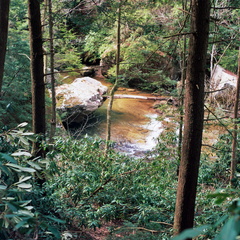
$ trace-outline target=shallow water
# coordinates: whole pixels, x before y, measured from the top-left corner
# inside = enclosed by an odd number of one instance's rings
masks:
[[[174,128],[177,135],[178,133],[177,127],[173,119],[178,117],[167,117],[160,121],[158,117],[162,117],[153,107],[155,100],[144,99],[118,98],[114,99],[112,111],[111,141],[116,142],[116,148],[122,152],[130,155],[141,156],[151,150],[156,146],[158,137],[164,129]],[[78,128],[74,135],[77,136],[81,136],[87,134],[94,137],[96,135],[104,139],[106,138],[106,118],[107,108],[109,100],[106,100],[102,106],[98,109],[89,117],[88,121]],[[211,145],[215,143],[219,134],[224,132],[222,127],[213,126],[215,127],[205,128],[203,135],[203,145]],[[153,97],[153,95],[132,89],[120,88],[115,94],[120,95],[138,96],[149,97]],[[101,81],[103,85],[111,86],[111,84],[101,79],[96,79]],[[208,152],[209,148],[203,147],[203,152]],[[169,105],[168,108],[172,108]]]
[[[141,155],[141,153],[145,153],[155,147],[157,142],[157,138],[162,130],[162,126],[161,122],[157,120],[159,115],[153,107],[155,101],[151,100],[118,98],[119,99],[114,99],[112,111],[111,138],[112,141],[116,142],[116,147],[122,152],[132,155]],[[94,113],[90,118],[88,122],[87,127],[82,134],[87,134],[91,136],[95,135],[99,136],[104,139],[106,138],[106,116],[107,108],[109,100],[106,100],[102,106],[97,110]],[[149,97],[154,95],[131,89],[121,88],[115,94],[122,95],[131,95],[144,96]]]

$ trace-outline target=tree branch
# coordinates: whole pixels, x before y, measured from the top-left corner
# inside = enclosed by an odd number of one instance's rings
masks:
[[[184,33],[179,33],[168,36],[162,37],[165,39],[166,39],[179,36],[190,35],[195,33],[193,32],[188,32]]]
[[[221,125],[225,128],[228,133],[232,136],[232,132],[230,132],[226,125],[223,123],[222,122],[208,107],[204,104],[204,106],[209,112],[213,114],[213,115],[220,124]]]

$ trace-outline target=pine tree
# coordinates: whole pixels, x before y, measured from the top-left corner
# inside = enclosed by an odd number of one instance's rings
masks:
[[[45,137],[45,92],[43,58],[42,35],[41,17],[40,10],[40,1],[36,0],[28,0],[29,23],[30,41],[30,54],[31,62],[30,66],[31,70],[32,90],[32,122],[33,132],[41,137]],[[40,146],[40,140],[35,143],[33,147],[34,147],[33,151],[35,156],[43,156],[43,151]]]
[[[8,28],[9,10],[10,0],[3,0],[5,1],[0,1],[0,92],[1,94],[3,80],[4,66],[6,51],[7,42],[8,32]]]
[[[210,0],[192,0],[191,27],[191,33],[189,45],[189,52],[186,79],[185,110],[184,129],[184,133],[179,172],[179,176],[175,214],[174,227],[177,234],[188,228],[193,228],[195,204],[197,185],[201,149],[204,113],[204,85],[207,49],[208,42],[210,11]]]

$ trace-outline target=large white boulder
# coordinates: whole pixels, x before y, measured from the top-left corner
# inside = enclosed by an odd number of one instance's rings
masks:
[[[225,69],[219,65],[215,65],[212,75],[211,80],[211,86],[212,90],[219,90],[223,89],[226,84],[233,85],[231,86],[236,87],[237,81],[237,75]]]
[[[213,73],[210,80],[210,93],[211,91],[210,97],[211,101],[221,105],[226,108],[232,108],[234,104],[234,102],[236,91],[237,79],[237,75],[225,69],[219,65],[215,65]]]
[[[69,125],[70,124],[79,123],[83,121],[84,117],[88,115],[97,109],[102,105],[105,100],[103,96],[107,91],[107,87],[101,84],[101,82],[89,77],[84,77],[82,78],[78,78],[74,80],[71,84],[64,84],[60,86],[56,87],[57,110],[59,113],[63,122]]]

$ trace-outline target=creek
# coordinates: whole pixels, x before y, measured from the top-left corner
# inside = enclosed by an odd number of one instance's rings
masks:
[[[114,100],[112,109],[111,140],[115,142],[116,149],[124,153],[135,156],[140,156],[153,149],[157,143],[157,138],[163,129],[163,124],[159,121],[157,119],[159,115],[153,107],[156,98],[151,94],[135,90],[136,89],[119,88],[116,92],[116,97]],[[87,134],[90,136],[96,135],[104,139],[106,138],[106,116],[109,100],[107,99],[100,108],[95,111],[89,118],[87,122],[76,131],[75,135],[79,134],[80,135]],[[101,79],[102,84],[105,85],[110,86],[110,84]]]
[[[166,105],[167,102],[165,97],[164,103],[165,107],[170,110],[170,114],[165,114],[164,118],[153,106],[157,98],[152,94],[147,93],[133,89],[123,88],[119,88],[115,93],[116,98],[114,99],[112,111],[111,140],[115,142],[116,149],[123,153],[133,156],[144,156],[148,151],[152,150],[156,146],[158,137],[164,129],[170,129],[170,128],[178,133],[176,122],[177,114],[176,107],[170,105]],[[106,137],[106,115],[109,100],[107,99],[100,108],[95,111],[92,115],[88,116],[88,120],[76,129],[74,129],[73,135],[76,137],[80,137],[86,134],[90,136],[98,136],[104,140]],[[203,145],[210,145],[216,143],[218,135],[225,131],[222,127],[212,125],[212,127],[206,126],[203,133]],[[111,88],[111,84],[101,79],[95,78],[105,85]],[[208,152],[209,148],[203,147],[203,152]]]

